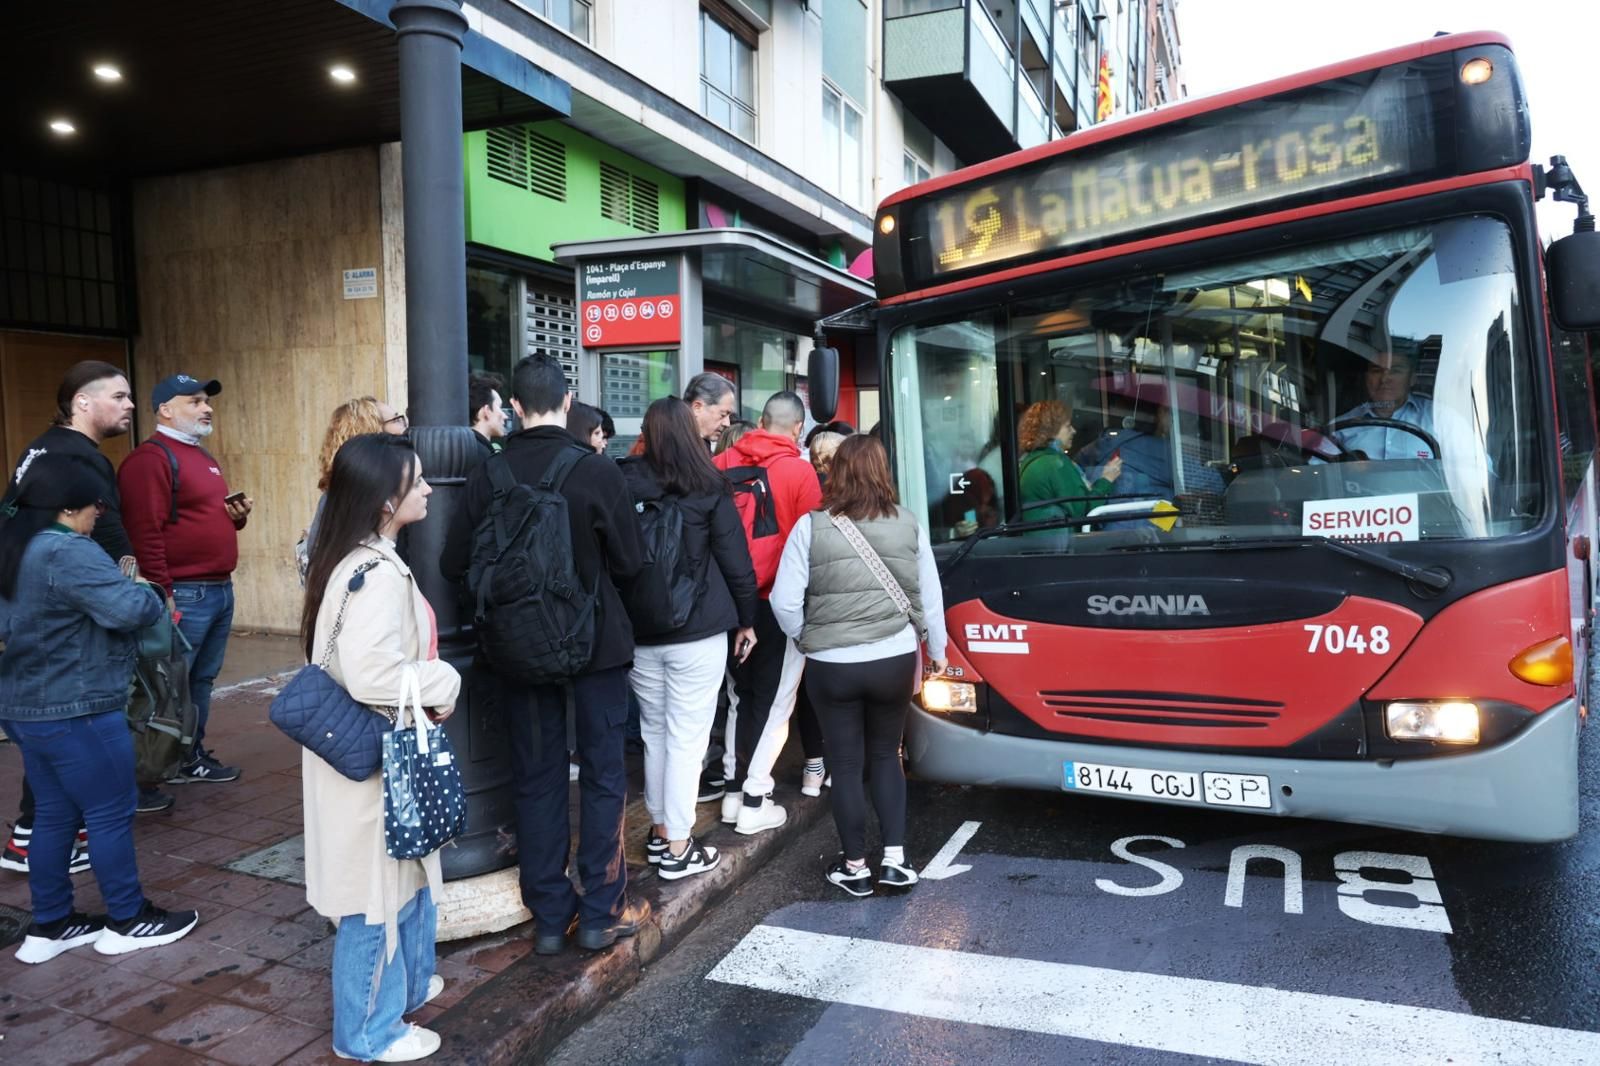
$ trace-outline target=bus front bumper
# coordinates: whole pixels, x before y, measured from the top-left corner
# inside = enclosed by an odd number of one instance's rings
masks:
[[[1381,762],[1373,760],[1315,760],[1169,750],[1020,737],[974,730],[912,706],[907,731],[907,754],[917,777],[937,782],[1064,792],[1064,763],[1076,762],[1164,771],[1261,775],[1269,778],[1270,810],[1156,799],[1147,801],[1289,817],[1319,818],[1415,831],[1519,842],[1549,842],[1571,838],[1578,831],[1577,740],[1577,701],[1567,700],[1544,712],[1508,740],[1492,748],[1454,755]]]

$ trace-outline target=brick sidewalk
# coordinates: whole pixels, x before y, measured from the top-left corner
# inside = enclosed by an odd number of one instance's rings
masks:
[[[307,907],[303,886],[225,870],[223,865],[302,833],[299,749],[266,721],[270,696],[265,683],[236,687],[215,704],[208,741],[221,758],[245,770],[239,783],[169,786],[178,803],[170,812],[137,815],[135,833],[141,879],[148,895],[161,907],[198,909],[202,924],[174,945],[111,958],[80,948],[36,967],[18,963],[11,947],[0,951],[0,1062],[68,1064],[229,1064],[336,1063],[330,1044],[332,925]],[[412,1017],[424,1024],[529,952],[525,929],[439,946],[438,971],[448,980],[444,994]],[[20,792],[20,755],[12,744],[0,744],[0,824],[8,829]],[[29,909],[27,877],[0,870],[0,904]],[[92,872],[73,877],[77,906],[88,913],[104,909]]]

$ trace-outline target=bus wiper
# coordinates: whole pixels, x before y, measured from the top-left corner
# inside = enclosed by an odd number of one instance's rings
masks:
[[[981,541],[995,537],[1054,529],[1077,525],[1097,525],[1109,522],[1143,520],[1155,518],[1174,518],[1186,513],[1179,509],[1152,510],[1146,511],[1112,513],[1087,517],[1064,515],[1026,522],[1011,521],[979,529],[967,537],[939,571],[943,580],[969,555]],[[1068,497],[1063,500],[1103,500],[1103,497]],[[1042,501],[1038,504],[1030,503],[1028,509],[1061,501]]]
[[[1174,545],[1149,546],[1139,545],[1120,546],[1111,550],[1134,551],[1149,547],[1159,547],[1165,550],[1246,550],[1254,548],[1293,547],[1316,545],[1400,577],[1433,592],[1442,592],[1453,582],[1453,576],[1444,568],[1420,566],[1395,559],[1360,545],[1324,537],[1274,536],[1238,538],[1224,535],[1211,541]]]

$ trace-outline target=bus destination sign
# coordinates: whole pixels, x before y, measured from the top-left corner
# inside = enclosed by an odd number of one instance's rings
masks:
[[[1212,216],[1432,168],[1430,108],[1407,105],[1410,95],[1401,70],[1388,68],[1360,85],[1354,78],[1199,116],[1173,132],[1158,130],[1135,141],[1090,147],[981,183],[931,195],[916,204],[902,228],[908,275],[930,279],[985,266],[1093,245],[1141,231],[1191,223]]]

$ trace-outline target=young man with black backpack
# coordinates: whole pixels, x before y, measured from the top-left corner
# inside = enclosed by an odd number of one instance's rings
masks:
[[[755,627],[756,644],[748,659],[732,667],[738,708],[733,716],[736,771],[723,798],[722,822],[733,824],[738,833],[750,835],[784,825],[787,811],[772,801],[772,768],[788,736],[788,721],[794,709],[805,658],[783,633],[768,602],[787,537],[799,518],[820,506],[821,488],[814,467],[801,455],[798,443],[804,427],[805,407],[798,394],[783,390],[768,398],[758,426],[712,460],[733,483],[735,502],[743,524],[758,584],[759,597]],[[815,759],[820,772],[820,750],[807,751],[808,763]]]
[[[536,919],[535,951],[556,955],[576,919],[579,946],[596,951],[634,933],[648,914],[648,903],[628,904],[621,832],[627,784],[624,763],[624,727],[628,710],[628,674],[634,651],[633,632],[616,586],[630,584],[643,566],[641,541],[632,501],[616,464],[580,445],[564,428],[571,395],[560,364],[544,354],[521,359],[513,372],[510,401],[522,428],[504,439],[503,451],[474,468],[465,485],[465,505],[455,513],[439,564],[446,579],[466,581],[480,640],[479,668],[493,669],[505,688],[516,801],[522,898]],[[570,839],[566,704],[569,683],[575,704],[581,804],[577,864],[584,891],[580,900],[567,873]]]

